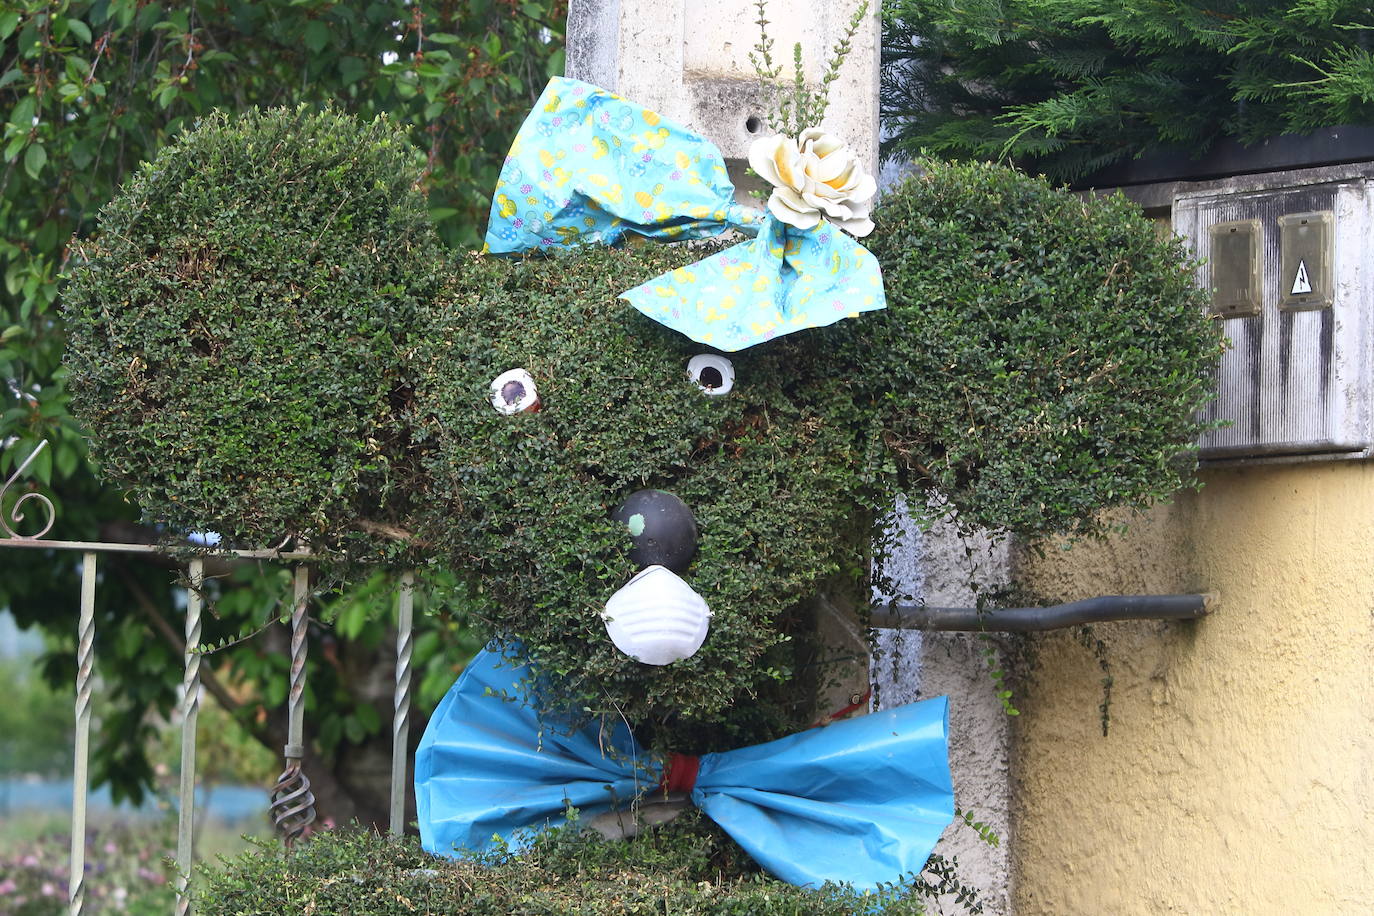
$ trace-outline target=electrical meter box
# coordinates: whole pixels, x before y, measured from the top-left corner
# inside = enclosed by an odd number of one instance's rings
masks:
[[[1243,459],[1296,460],[1368,457],[1374,442],[1371,429],[1371,249],[1370,179],[1357,178],[1296,187],[1178,195],[1173,204],[1173,228],[1200,257],[1199,283],[1211,295],[1210,310],[1231,342],[1219,364],[1215,400],[1204,410],[1204,419],[1229,424],[1203,435],[1199,456],[1205,463]]]

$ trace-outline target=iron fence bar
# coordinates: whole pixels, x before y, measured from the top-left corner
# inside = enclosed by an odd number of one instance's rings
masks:
[[[30,537],[20,537],[6,538],[0,537],[0,548],[56,549],[116,553],[154,554],[175,557],[179,553],[193,552],[197,558],[228,558],[259,559],[286,562],[297,562],[317,560],[318,556],[308,552],[296,551],[279,551],[271,549],[227,549],[188,547],[184,545],[167,546],[162,545],[108,542],[71,541]]]
[[[413,622],[413,597],[414,575],[412,570],[402,574],[398,599],[397,658],[395,678],[390,808],[390,835],[398,838],[403,834],[407,792],[407,769],[412,650]]]
[[[289,692],[288,749],[285,755],[299,759],[304,756],[303,725],[304,721],[303,692],[305,684],[305,667],[307,652],[307,617],[309,582],[309,569],[302,564],[294,568],[294,594],[292,617],[290,683]]]
[[[271,809],[275,825],[282,835],[288,849],[315,819],[314,799],[309,780],[302,771],[302,759],[305,753],[303,729],[304,719],[303,696],[307,650],[309,582],[309,568],[303,564],[295,566],[293,608],[291,622],[291,659],[288,704],[288,742],[284,748],[285,766],[272,793]]]
[[[88,781],[89,743],[93,664],[94,611],[97,555],[87,550],[83,555],[79,625],[78,632],[73,784],[69,884],[69,913],[73,916],[80,916],[84,906],[85,840]]]
[[[200,656],[203,567],[201,558],[190,561],[185,628],[185,642],[178,830],[177,841],[177,916],[187,916],[191,909],[191,876],[194,834],[195,751],[200,689]]]

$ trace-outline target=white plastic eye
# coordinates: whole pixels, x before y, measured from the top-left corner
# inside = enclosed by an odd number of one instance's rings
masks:
[[[687,368],[688,374],[706,395],[717,396],[728,394],[732,389],[735,377],[733,366],[729,359],[715,354],[700,354],[690,359]]]
[[[497,376],[490,384],[492,406],[502,415],[513,415],[524,412],[531,412],[540,410],[540,403],[536,386],[533,379],[527,371],[522,368],[515,368],[507,371]]]

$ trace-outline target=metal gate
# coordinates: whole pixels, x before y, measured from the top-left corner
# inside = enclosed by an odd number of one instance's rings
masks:
[[[293,569],[287,743],[283,750],[285,765],[271,794],[270,811],[286,845],[292,843],[315,819],[314,796],[301,765],[305,752],[304,717],[310,565],[318,558],[307,551],[279,549],[233,550],[205,548],[189,559],[185,617],[177,844],[176,913],[181,916],[191,910],[196,733],[201,690],[200,651],[204,559],[220,556],[288,563]],[[92,679],[94,667],[94,614],[99,556],[106,553],[173,554],[166,548],[141,544],[68,541],[44,539],[54,525],[56,512],[51,500],[38,492],[28,492],[15,499],[8,512],[0,512],[0,548],[69,551],[83,556],[77,620],[77,663],[69,895],[69,912],[80,915],[84,906],[85,845]],[[404,829],[410,696],[414,575],[406,571],[399,584],[395,680],[393,711],[389,833],[398,837]],[[7,493],[47,444],[43,441],[0,488],[0,508]],[[34,511],[43,514],[41,529],[29,535],[15,529]]]

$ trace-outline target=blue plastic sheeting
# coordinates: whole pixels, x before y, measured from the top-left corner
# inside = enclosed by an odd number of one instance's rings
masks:
[[[711,237],[730,227],[756,237],[696,263],[662,275],[621,295],[643,314],[697,341],[732,352],[803,328],[818,327],[886,306],[881,272],[874,255],[826,220],[805,231],[778,221],[772,215],[737,206],[721,152],[706,139],[673,122],[601,88],[575,80],[552,79],[514,140],[495,189],[485,243],[491,253],[561,250],[588,244],[617,244],[629,234],[669,241]]]
[[[773,875],[796,885],[813,886],[827,881],[848,882],[863,891],[920,871],[954,810],[947,749],[947,700],[942,697],[835,723],[756,746],[702,756],[692,800]],[[560,823],[569,804],[589,816],[627,805],[640,794],[658,789],[664,765],[641,750],[623,723],[607,731],[595,724],[571,732],[542,722],[522,693],[530,671],[493,646],[476,656],[432,716],[416,756],[416,796],[423,847],[434,853],[456,857],[489,850],[500,840],[521,849],[537,830]]]

